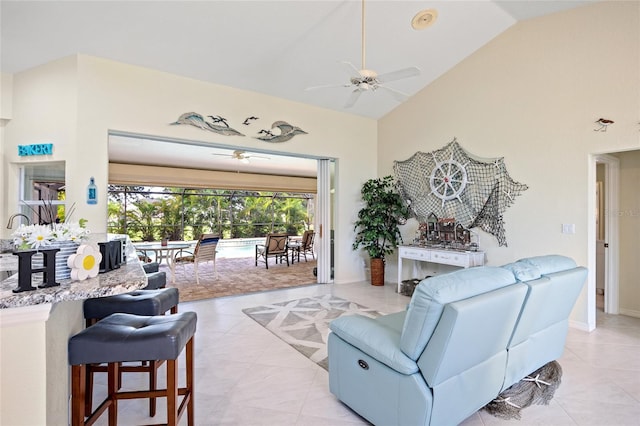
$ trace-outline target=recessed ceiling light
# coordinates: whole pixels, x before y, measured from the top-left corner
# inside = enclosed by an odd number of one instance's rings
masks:
[[[414,16],[411,22],[412,27],[416,30],[422,30],[432,25],[437,19],[438,14],[436,9],[427,9],[419,12]]]

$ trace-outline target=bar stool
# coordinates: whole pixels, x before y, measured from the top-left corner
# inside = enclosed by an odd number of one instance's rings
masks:
[[[177,288],[168,288],[156,290],[138,290],[122,294],[88,299],[84,301],[83,308],[86,326],[89,327],[106,317],[115,313],[126,313],[135,315],[150,316],[164,315],[168,310],[173,314],[178,312],[179,292]],[[137,366],[119,366],[118,389],[121,382],[121,374],[131,372],[147,372],[149,376],[149,388],[154,391],[157,380],[157,370],[163,362],[151,359]],[[86,384],[87,394],[85,400],[86,404],[85,411],[87,416],[92,410],[93,378],[95,372],[107,372],[107,367],[98,365],[88,365],[86,369]],[[150,398],[149,405],[149,413],[152,418],[156,412],[156,398]]]
[[[156,261],[151,263],[146,263],[142,265],[145,271],[147,279],[147,286],[144,288],[145,290],[166,288],[166,273],[163,271],[159,271],[159,265]]]
[[[186,409],[189,426],[194,425],[194,345],[193,338],[196,330],[197,316],[193,311],[178,314],[157,316],[141,316],[118,313],[112,315],[71,337],[68,344],[69,363],[72,368],[71,375],[72,389],[71,426],[92,424],[108,409],[108,425],[117,425],[117,400],[159,397],[167,397],[167,425],[176,425]],[[167,367],[167,388],[159,390],[155,389],[120,392],[117,383],[118,371],[122,362],[150,360],[154,359],[166,361]],[[86,365],[107,363],[108,375],[108,385],[107,396],[95,411],[86,416],[84,410],[86,393]],[[186,346],[186,374],[185,387],[178,387],[178,357]],[[178,405],[178,395],[184,396]]]

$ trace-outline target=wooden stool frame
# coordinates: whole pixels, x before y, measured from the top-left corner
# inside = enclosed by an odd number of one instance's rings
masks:
[[[148,372],[149,376],[149,390],[154,391],[157,386],[157,369],[165,362],[161,360],[152,360],[150,361],[144,361],[138,366],[126,366],[120,365],[118,369],[117,384],[117,389],[120,389],[122,381],[122,373],[137,372]],[[108,372],[108,366],[99,364],[91,364],[86,366],[86,395],[84,399],[85,403],[85,416],[91,416],[93,405],[93,374],[97,372]],[[156,398],[152,396],[149,400],[149,416],[154,417],[156,413]],[[86,328],[98,322],[98,319],[86,319]],[[170,309],[170,313],[174,314],[178,312],[177,304]]]
[[[187,411],[187,425],[194,426],[194,336],[192,336],[186,344],[186,380],[184,388],[178,388],[178,359],[161,361],[166,361],[167,379],[167,389],[152,389],[141,391],[135,391],[119,392],[120,385],[119,378],[120,363],[116,362],[107,364],[108,383],[107,388],[107,397],[95,410],[86,417],[85,412],[85,403],[87,396],[87,365],[72,365],[71,371],[72,393],[71,426],[93,425],[108,408],[108,426],[117,426],[117,401],[123,399],[133,399],[167,397],[167,422],[156,425],[176,426],[185,410]],[[178,406],[178,395],[183,397]]]

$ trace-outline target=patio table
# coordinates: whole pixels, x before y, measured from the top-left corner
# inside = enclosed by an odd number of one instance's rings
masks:
[[[164,258],[171,272],[171,282],[175,284],[175,261],[174,257],[176,252],[181,250],[190,248],[191,244],[187,242],[174,242],[163,245],[160,243],[138,243],[134,244],[136,251],[142,252],[146,258],[147,256],[147,252],[153,252],[155,260],[160,264]]]

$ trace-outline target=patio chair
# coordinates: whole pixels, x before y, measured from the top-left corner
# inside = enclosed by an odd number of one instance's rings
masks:
[[[298,263],[300,260],[300,254],[304,254],[305,262],[307,262],[307,254],[312,255],[313,260],[315,257],[313,247],[314,243],[315,231],[308,230],[304,232],[302,238],[300,242],[293,243],[290,247],[292,254],[292,263],[294,256],[297,256]]]
[[[266,236],[265,244],[259,244],[255,246],[255,266],[258,266],[258,259],[261,258],[265,261],[266,269],[268,269],[268,257],[275,257],[277,265],[279,259],[281,264],[283,258],[286,259],[287,265],[289,267],[288,248],[288,234],[277,234],[271,233]]]
[[[199,280],[198,265],[199,263],[212,261],[215,280],[218,278],[216,263],[217,245],[220,238],[218,234],[202,234],[196,244],[196,245],[192,255],[185,250],[181,250],[176,256],[175,262],[178,263],[192,262],[194,265],[194,272],[196,276],[196,283],[199,284]]]

